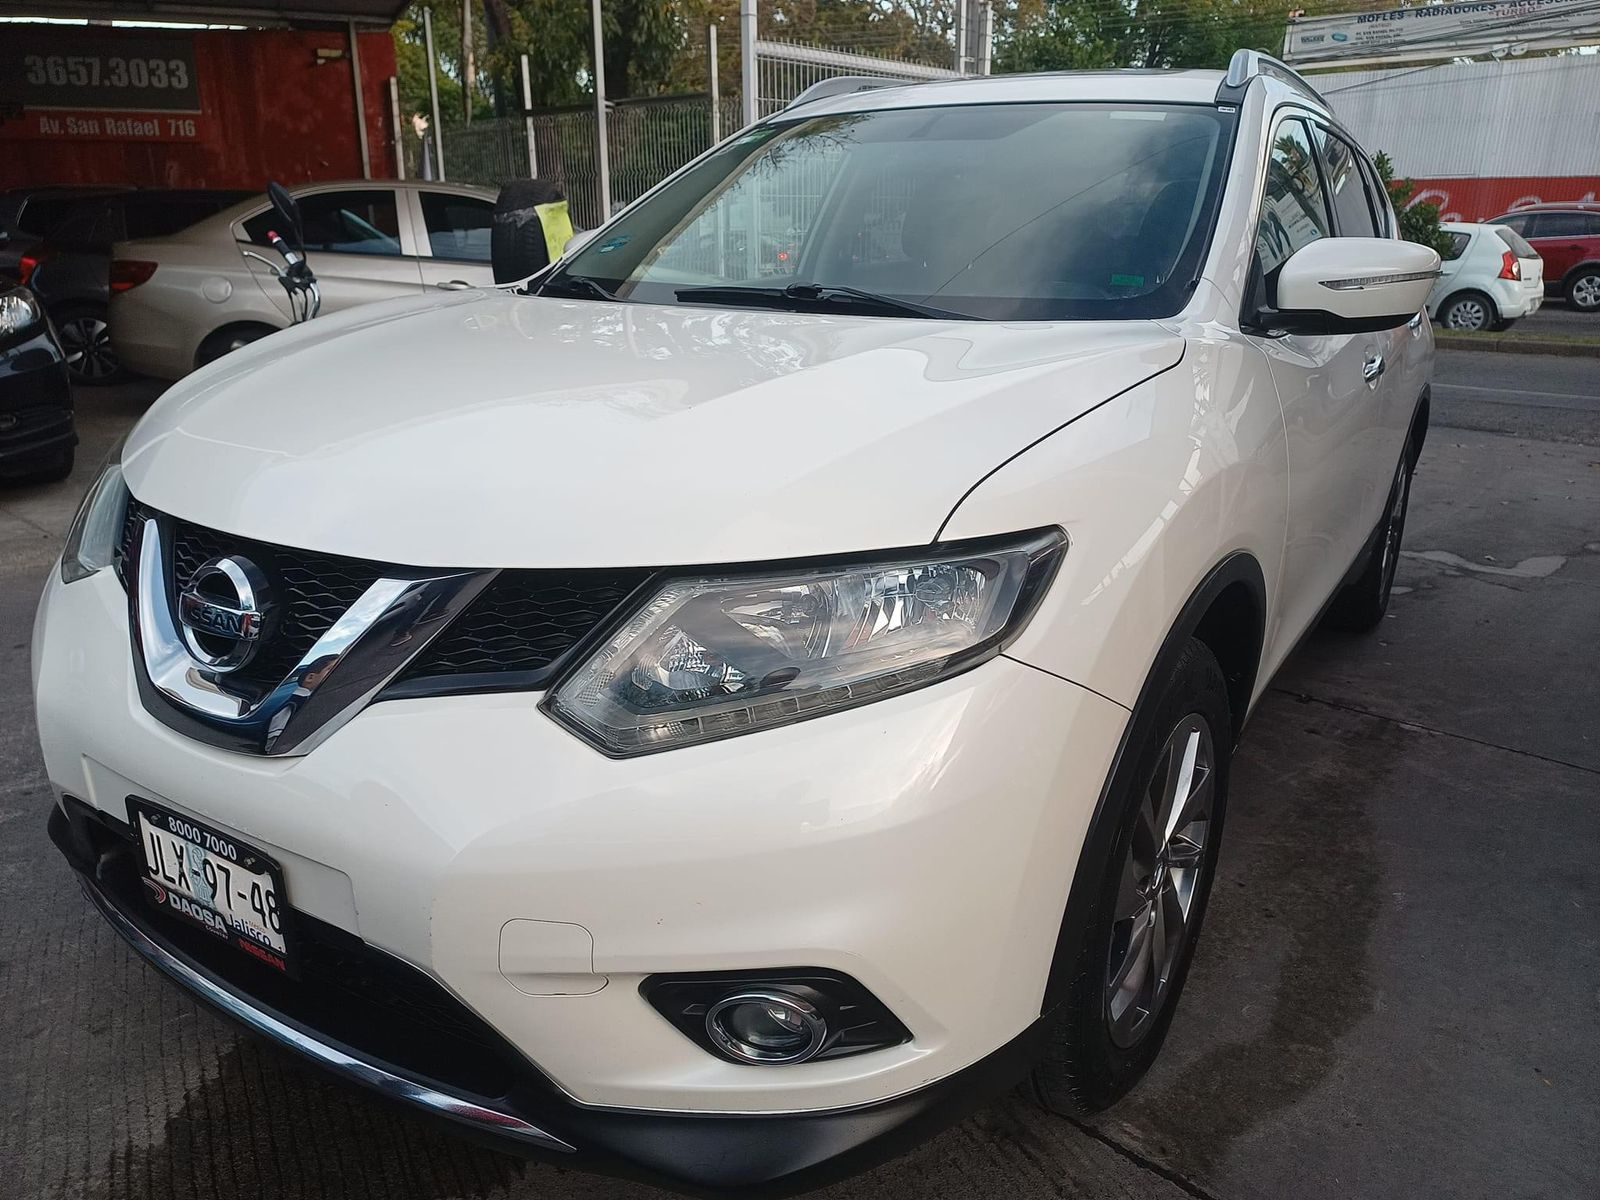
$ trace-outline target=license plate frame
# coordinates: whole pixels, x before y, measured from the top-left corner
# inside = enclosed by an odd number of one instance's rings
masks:
[[[265,967],[297,977],[290,913],[280,864],[258,848],[205,823],[139,796],[126,797],[130,825],[136,838],[144,896],[155,908],[187,925],[207,932]],[[232,897],[227,904],[219,903],[217,894],[223,881]],[[187,871],[201,872],[209,864],[209,879],[200,874],[198,887]],[[175,864],[166,860],[182,846],[182,860]],[[274,931],[268,922],[275,915],[279,927]],[[238,916],[241,905],[248,918]]]

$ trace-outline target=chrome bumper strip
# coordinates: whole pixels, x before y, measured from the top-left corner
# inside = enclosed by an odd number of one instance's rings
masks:
[[[198,972],[160,946],[111,903],[87,877],[79,876],[84,892],[121,937],[156,968],[252,1030],[307,1057],[345,1077],[378,1092],[455,1121],[523,1141],[534,1148],[575,1153],[575,1147],[513,1115],[423,1085],[356,1058],[330,1044],[315,1039],[262,1010]]]

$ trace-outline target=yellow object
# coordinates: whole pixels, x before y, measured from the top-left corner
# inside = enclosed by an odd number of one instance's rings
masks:
[[[535,205],[535,211],[541,223],[550,261],[554,262],[561,257],[567,243],[575,233],[566,200]]]

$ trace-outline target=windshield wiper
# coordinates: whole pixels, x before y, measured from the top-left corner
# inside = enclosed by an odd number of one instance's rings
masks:
[[[565,274],[551,278],[538,286],[537,295],[584,295],[591,298],[614,302],[619,298],[591,277],[571,274]]]
[[[970,314],[957,313],[846,286],[808,283],[794,283],[781,288],[740,285],[720,285],[680,288],[674,293],[680,301],[697,301],[714,304],[769,303],[775,307],[786,308],[792,302],[797,301],[889,315],[912,316],[945,320],[977,320]]]

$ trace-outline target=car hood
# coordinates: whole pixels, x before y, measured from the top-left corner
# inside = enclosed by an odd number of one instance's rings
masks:
[[[125,477],[139,500],[181,518],[262,541],[418,566],[578,567],[748,561],[907,546],[929,542],[966,492],[989,471],[1036,440],[1182,358],[1183,339],[1149,322],[989,324],[573,301],[478,291],[367,306],[276,334],[213,364],[171,388],[136,427],[123,454]]]

